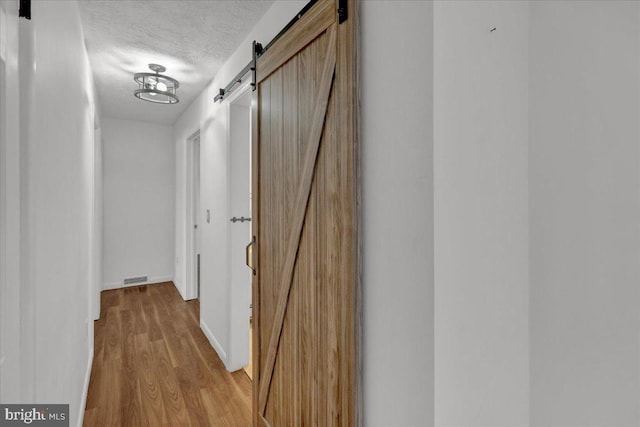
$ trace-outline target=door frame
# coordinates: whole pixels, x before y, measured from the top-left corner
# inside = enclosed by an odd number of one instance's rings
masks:
[[[233,317],[240,312],[249,313],[248,309],[241,305],[242,301],[233,301],[232,296],[233,292],[231,280],[231,273],[232,269],[231,262],[231,228],[234,224],[228,221],[226,227],[228,263],[228,271],[227,278],[229,289],[228,295],[229,317],[229,344],[228,348],[226,366],[231,371],[241,369],[247,364],[238,360],[237,354],[233,350],[233,343],[239,332],[234,326]],[[249,73],[244,76],[239,84],[228,97],[225,97],[226,129],[227,156],[226,161],[227,169],[226,173],[227,189],[227,218],[231,218],[235,214],[232,210],[231,205],[231,184],[232,180],[231,159],[231,152],[232,136],[231,123],[232,105],[241,98],[251,93],[251,74]],[[249,132],[250,139],[249,144],[249,151],[251,154],[252,140],[253,136],[251,128]],[[250,159],[249,172],[251,173],[251,161]],[[247,331],[249,331],[249,323],[247,322]],[[251,107],[250,105],[249,111],[251,117]],[[251,239],[249,234],[246,239]],[[249,180],[251,185],[251,174]],[[250,242],[247,240],[246,245]]]
[[[195,249],[194,228],[195,224],[194,217],[194,209],[196,185],[194,174],[195,162],[195,157],[194,143],[196,139],[200,142],[201,132],[199,128],[186,139],[186,154],[187,158],[186,179],[187,187],[186,195],[185,248],[185,300],[198,299],[197,268],[197,258],[195,255]],[[201,143],[199,147],[200,152],[198,157],[200,174],[200,184],[197,189],[201,189]]]
[[[340,74],[339,84],[335,82],[334,90],[350,92],[349,100],[340,102],[339,107],[343,113],[338,119],[340,132],[339,136],[353,143],[353,192],[352,197],[353,209],[353,276],[354,282],[353,297],[353,325],[345,325],[353,330],[353,363],[351,367],[353,377],[353,415],[344,423],[359,427],[363,425],[362,351],[363,321],[362,298],[362,197],[360,123],[360,32],[359,23],[360,11],[359,0],[324,0],[334,2],[336,12],[346,5],[348,17],[345,21],[337,20],[336,78]],[[252,421],[254,427],[269,425],[261,414],[260,401],[260,347],[260,270],[259,259],[260,245],[259,238],[254,247],[251,262],[255,269],[252,284],[253,318],[253,329],[252,344],[254,349],[252,362],[253,368]],[[260,205],[259,178],[260,174],[259,117],[259,97],[257,87],[261,79],[257,77],[256,88],[253,92],[251,108],[252,124],[251,136],[252,200],[252,233],[254,241],[260,233],[260,222],[259,209]],[[313,0],[305,7],[304,12],[320,9],[323,0]],[[255,76],[259,75],[256,56],[254,51],[254,64]],[[288,24],[285,31],[290,31],[298,22]],[[302,20],[304,14],[300,14],[293,20]],[[277,38],[287,33],[280,33]]]
[[[92,284],[90,288],[90,301],[89,305],[91,313],[91,320],[99,320],[101,315],[100,292],[101,294],[103,283],[102,271],[103,221],[103,209],[102,150],[102,132],[97,118],[94,118],[95,122],[94,127],[93,156],[93,179],[91,227],[92,227],[91,238],[91,270]],[[93,343],[91,343],[91,350],[93,347]]]

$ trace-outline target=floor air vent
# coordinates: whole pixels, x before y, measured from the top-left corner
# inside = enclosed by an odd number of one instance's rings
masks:
[[[124,281],[124,285],[129,285],[141,283],[144,283],[148,281],[148,276],[140,276],[138,277],[125,278]]]

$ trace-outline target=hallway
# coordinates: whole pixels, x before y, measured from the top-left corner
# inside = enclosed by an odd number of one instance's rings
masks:
[[[251,383],[244,371],[228,372],[199,327],[199,304],[195,300],[184,302],[171,281],[162,284],[125,288],[103,292],[101,298],[102,318],[95,322],[95,343],[93,365],[84,420],[84,426],[136,426],[141,425],[164,426],[246,426],[251,424]]]
[[[412,427],[640,427],[640,0],[0,0],[0,426],[46,414],[67,426]],[[254,381],[242,370],[250,363]]]

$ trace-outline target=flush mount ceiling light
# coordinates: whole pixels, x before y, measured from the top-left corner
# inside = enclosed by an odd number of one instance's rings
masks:
[[[174,104],[180,102],[176,94],[176,90],[179,86],[179,82],[175,79],[161,74],[159,74],[167,70],[164,66],[157,64],[149,64],[149,68],[154,72],[135,73],[134,80],[138,83],[139,88],[135,90],[134,95],[140,99],[151,102],[165,104]]]

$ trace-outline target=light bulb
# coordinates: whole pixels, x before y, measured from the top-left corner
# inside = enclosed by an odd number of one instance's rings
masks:
[[[165,83],[161,82],[158,82],[156,86],[156,89],[160,91],[167,91],[167,87]]]

